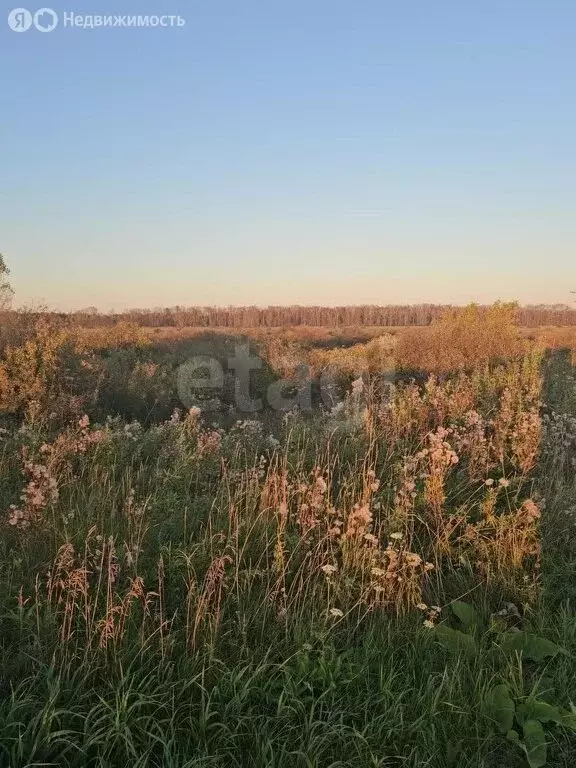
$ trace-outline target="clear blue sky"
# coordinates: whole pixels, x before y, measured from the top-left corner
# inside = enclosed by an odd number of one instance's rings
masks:
[[[57,29],[50,33],[9,31],[4,10],[0,22],[0,94],[4,111],[0,125],[0,251],[6,255],[19,302],[43,301],[61,309],[95,305],[101,309],[182,304],[359,303],[517,299],[522,301],[565,302],[576,285],[576,4],[573,0],[391,1],[387,0],[97,0],[76,5],[50,0],[51,8],[83,14],[178,13],[187,19],[183,29]]]

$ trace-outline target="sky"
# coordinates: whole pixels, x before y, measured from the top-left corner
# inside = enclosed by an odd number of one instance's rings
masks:
[[[6,18],[15,5],[4,6],[0,19],[0,252],[5,255],[18,304],[69,310],[93,305],[102,310],[182,305],[460,303],[515,299],[523,303],[567,303],[576,285],[576,3],[572,0],[485,0],[481,3],[439,0],[86,0],[79,4],[49,0],[60,21],[52,33],[11,31]],[[177,14],[187,21],[181,28],[64,28],[63,13],[86,15]]]

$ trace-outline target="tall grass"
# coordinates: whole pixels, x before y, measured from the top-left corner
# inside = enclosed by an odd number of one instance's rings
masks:
[[[242,420],[224,431],[193,410],[149,426],[112,417],[93,424],[87,415],[64,422],[29,417],[2,430],[0,460],[0,503],[4,511],[0,541],[0,764],[8,766],[379,766],[523,766],[526,758],[516,744],[499,735],[485,709],[493,685],[505,683],[518,702],[539,697],[568,710],[575,686],[576,622],[571,608],[574,526],[569,510],[574,503],[575,414],[556,379],[573,375],[559,354],[549,361],[536,348],[418,384],[407,381],[383,397],[378,386],[354,387],[339,408],[305,417],[288,413],[272,436],[263,422]],[[520,630],[547,638],[561,648],[540,661],[506,649],[503,640]],[[547,725],[548,765],[571,766],[576,742],[569,728]],[[452,607],[457,600],[474,606],[480,620],[474,638],[466,639]],[[548,413],[542,418],[542,393],[548,398]]]

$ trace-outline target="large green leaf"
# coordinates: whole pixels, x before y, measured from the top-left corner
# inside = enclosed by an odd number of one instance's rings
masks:
[[[442,624],[435,627],[435,633],[438,640],[444,647],[453,652],[463,654],[471,658],[477,655],[478,649],[475,639],[471,636]]]
[[[568,711],[564,710],[562,718],[562,725],[567,728],[576,731],[576,712],[573,705],[571,703],[572,711]]]
[[[522,724],[529,720],[537,720],[542,723],[552,722],[562,724],[564,716],[562,710],[541,700],[531,699],[519,704],[516,710],[516,716],[519,722]]]
[[[482,621],[478,613],[473,606],[468,603],[460,601],[454,601],[449,605],[452,611],[467,630],[481,629]]]
[[[523,726],[523,742],[521,742],[526,754],[530,768],[541,768],[546,764],[547,758],[547,747],[544,729],[541,723],[536,720],[527,720]]]
[[[510,652],[522,652],[525,658],[536,661],[541,661],[548,657],[554,656],[560,653],[566,654],[565,649],[550,641],[537,635],[521,631],[519,632],[509,632],[501,635],[500,647],[505,651]]]
[[[508,687],[502,683],[492,688],[487,695],[484,704],[485,715],[492,721],[500,732],[505,734],[511,731],[514,719],[515,705],[510,695]]]

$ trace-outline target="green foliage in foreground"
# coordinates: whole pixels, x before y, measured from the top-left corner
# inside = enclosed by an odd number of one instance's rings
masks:
[[[532,766],[540,765],[539,729],[529,723],[541,723],[547,745],[548,765],[570,767],[576,746],[573,715],[553,702],[565,701],[565,691],[576,688],[576,667],[566,653],[536,664],[514,652],[498,658],[486,648],[473,658],[444,649],[431,632],[411,621],[397,623],[372,622],[360,634],[345,629],[327,638],[314,638],[275,649],[253,648],[235,656],[165,654],[163,658],[152,650],[87,665],[76,659],[57,671],[36,661],[17,685],[4,687],[0,709],[0,764],[8,766],[50,765],[67,766],[288,766],[296,768],[314,766],[391,766],[525,766],[524,755],[508,732],[524,727],[520,743],[528,751]],[[553,642],[575,653],[576,645],[573,617],[563,612],[548,633]]]
[[[361,616],[352,613],[331,624],[313,618],[325,608],[317,604],[276,625],[259,588],[261,577],[257,559],[250,573],[253,585],[225,614],[217,638],[190,648],[182,626],[98,652],[70,643],[65,652],[58,653],[58,633],[50,613],[15,597],[19,584],[50,564],[56,541],[31,532],[21,535],[18,552],[7,537],[1,544],[0,643],[0,767],[53,766],[65,768],[146,766],[226,768],[421,768],[521,768],[543,766],[570,768],[575,765],[576,629],[570,574],[576,573],[574,522],[570,512],[576,498],[569,413],[547,424],[538,484],[547,501],[542,523],[544,573],[540,601],[531,607],[512,607],[503,619],[495,609],[503,596],[478,589],[467,595],[464,582],[457,582],[459,599],[450,599],[436,627],[423,627],[422,616],[413,612],[400,619],[380,611]],[[194,552],[203,540],[211,545],[214,537],[200,529],[201,509],[215,505],[214,487],[221,486],[218,464],[205,463],[201,478],[174,461],[171,453],[159,453],[155,433],[129,429],[125,441],[118,444],[104,474],[91,476],[79,458],[79,485],[62,489],[70,514],[63,523],[82,542],[93,524],[108,532],[120,523],[117,513],[134,478],[154,480],[158,484],[152,531],[147,535],[166,562],[166,595],[181,595],[183,573],[175,568],[174,541]],[[5,475],[0,490],[6,500],[19,491],[19,477]],[[189,505],[199,515],[186,517],[184,531],[178,530],[171,512]],[[157,560],[145,546],[140,554],[143,572],[153,573]],[[128,538],[140,536],[136,523]],[[262,534],[254,523],[254,542]],[[317,592],[305,594],[312,603]],[[33,594],[33,582],[24,594]]]

